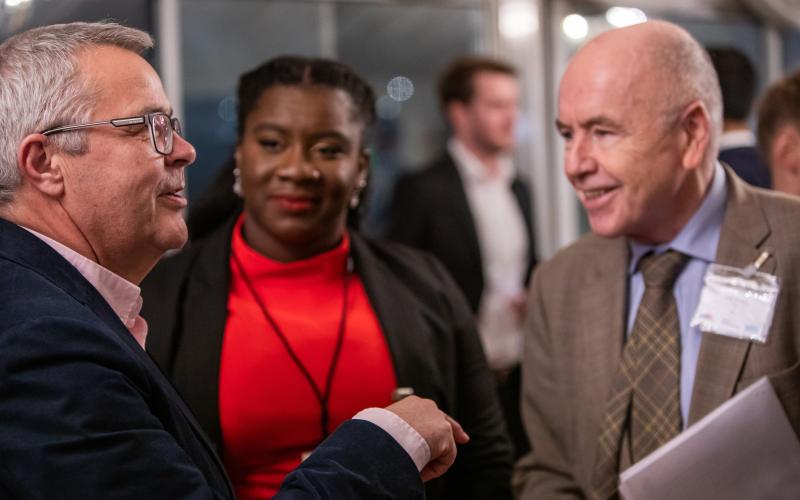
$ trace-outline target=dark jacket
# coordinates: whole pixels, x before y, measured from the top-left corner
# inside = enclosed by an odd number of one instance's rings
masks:
[[[771,177],[769,169],[763,160],[759,151],[756,147],[750,146],[741,146],[720,151],[719,156],[719,160],[730,166],[741,179],[754,186],[761,187],[767,189],[771,188]]]
[[[164,499],[191,498],[233,498],[233,494],[219,460],[193,417],[164,376],[97,291],[70,263],[39,239],[18,226],[0,219],[0,324],[0,493],[2,498],[48,499],[57,498],[141,498]]]
[[[401,246],[370,241],[352,232],[351,249],[356,271],[360,277],[386,338],[394,364],[398,386],[413,388],[416,395],[435,400],[442,410],[458,419],[472,439],[469,444],[460,447],[456,463],[444,478],[427,483],[428,498],[489,499],[510,498],[511,450],[493,384],[473,322],[471,313],[451,278],[433,258]],[[171,377],[213,441],[219,446],[221,437],[218,407],[218,385],[220,354],[225,325],[229,282],[229,264],[232,225],[232,221],[207,239],[193,245],[178,255],[161,262],[143,284],[145,308],[143,312],[151,328],[147,349]]]
[[[451,156],[446,153],[423,171],[402,177],[396,185],[387,234],[388,238],[431,253],[441,262],[454,278],[465,295],[473,312],[477,312],[484,286],[484,267],[475,222],[468,203],[461,177]],[[532,223],[532,209],[530,197],[527,187],[520,179],[515,178],[510,187],[524,218],[528,248],[528,264],[526,274],[520,277],[521,283],[526,283],[536,262]]]
[[[194,418],[161,371],[140,346],[93,286],[69,263],[42,241],[16,225],[0,219],[0,374],[0,499],[164,499],[232,499],[234,495],[221,463]],[[395,498],[423,498],[422,484],[412,460],[390,436],[376,426],[364,421],[350,421],[330,437],[301,467],[289,475],[276,499],[342,498],[375,498],[387,492]]]

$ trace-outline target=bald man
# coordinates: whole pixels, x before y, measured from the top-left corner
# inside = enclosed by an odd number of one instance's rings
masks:
[[[800,70],[774,83],[762,99],[758,110],[758,143],[763,155],[767,160],[772,177],[774,189],[800,197]]]
[[[798,288],[800,237],[800,201],[753,189],[716,161],[722,119],[720,90],[714,70],[703,49],[683,29],[665,22],[651,22],[605,33],[592,40],[573,57],[560,84],[557,127],[564,140],[564,170],[588,214],[592,232],[537,269],[532,284],[523,366],[523,418],[533,450],[518,462],[513,484],[521,499],[616,498],[619,472],[660,446],[762,375],[777,375],[773,382],[794,425],[800,421],[800,397],[786,397],[786,390],[798,390],[798,360],[800,356],[800,309],[790,302],[791,293]],[[712,262],[743,268],[764,255],[760,271],[777,275],[781,283],[773,323],[763,344],[701,331],[689,323],[697,307],[705,273]]]

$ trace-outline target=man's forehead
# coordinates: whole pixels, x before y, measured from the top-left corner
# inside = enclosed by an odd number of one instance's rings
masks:
[[[116,47],[106,46],[99,46],[88,49],[79,55],[79,63],[84,76],[90,79],[92,85],[99,94],[100,99],[131,116],[159,111],[170,113],[171,107],[167,99],[160,79],[150,64],[134,52]]]
[[[650,79],[643,75],[641,71],[635,68],[630,68],[634,63],[622,64],[618,61],[611,61],[606,64],[601,60],[594,60],[586,58],[572,60],[559,85],[559,108],[566,106],[596,109],[592,112],[597,114],[597,109],[613,108],[637,100],[644,90]]]
[[[479,71],[474,75],[473,84],[476,95],[502,92],[506,93],[511,92],[516,92],[518,86],[516,77],[512,75],[500,72],[492,71]]]

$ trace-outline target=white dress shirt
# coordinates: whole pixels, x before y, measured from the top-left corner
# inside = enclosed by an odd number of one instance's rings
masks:
[[[510,188],[514,178],[514,169],[510,158],[506,156],[499,159],[497,171],[491,171],[456,138],[451,138],[448,144],[448,150],[454,161],[461,177],[469,207],[473,217],[481,254],[485,284],[478,310],[478,329],[490,368],[497,370],[508,369],[520,362],[522,349],[522,331],[520,319],[515,303],[524,296],[523,281],[527,267],[528,253],[525,223],[518,203]]]
[[[749,130],[736,130],[722,133],[719,146],[720,151],[743,147],[755,147],[757,143],[757,140],[754,134]]]

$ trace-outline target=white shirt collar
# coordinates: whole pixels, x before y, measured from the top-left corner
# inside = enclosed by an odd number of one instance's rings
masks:
[[[99,293],[134,336],[139,344],[144,348],[147,331],[146,322],[138,315],[142,307],[141,288],[97,263],[55,240],[24,226],[19,226],[25,229],[51,247],[78,270],[81,274]]]
[[[493,175],[487,167],[459,140],[455,137],[451,137],[448,141],[447,146],[448,151],[453,158],[457,168],[464,182],[475,183],[489,181],[496,179],[509,183],[513,180],[514,172],[512,160],[509,155],[502,155],[498,160],[498,172],[497,176]]]
[[[752,147],[756,145],[756,136],[749,130],[737,130],[733,131],[725,132],[721,135],[719,148],[722,150],[744,147]]]

